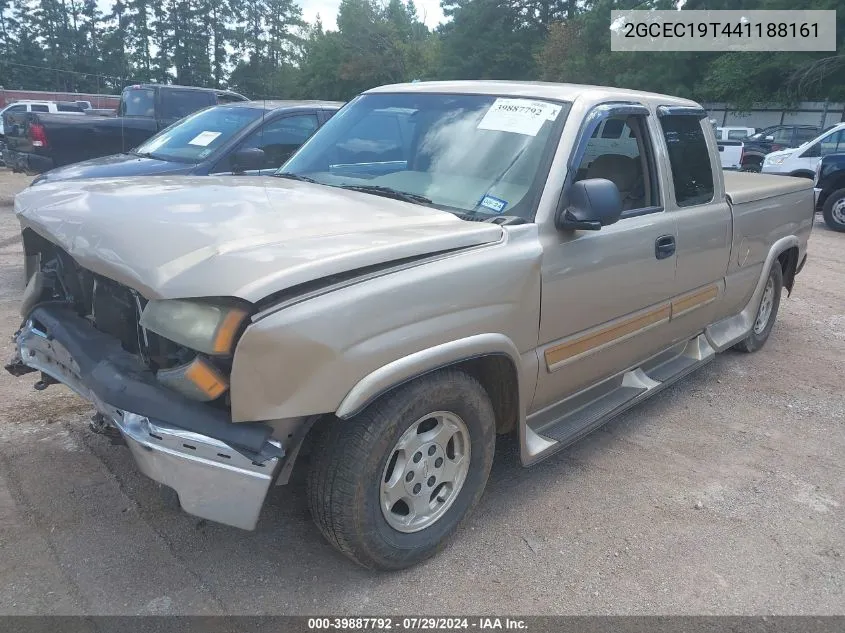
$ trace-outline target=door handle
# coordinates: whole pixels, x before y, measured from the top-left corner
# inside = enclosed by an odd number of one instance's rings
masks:
[[[671,235],[665,235],[657,238],[655,242],[655,256],[658,260],[670,257],[675,254],[676,246],[675,237]]]

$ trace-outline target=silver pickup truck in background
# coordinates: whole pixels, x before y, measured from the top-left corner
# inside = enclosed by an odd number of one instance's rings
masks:
[[[525,466],[541,461],[728,350],[758,351],[770,336],[783,290],[790,291],[806,259],[813,216],[813,183],[804,179],[722,172],[714,134],[700,105],[670,96],[590,86],[496,82],[434,82],[381,87],[368,91],[343,107],[272,178],[148,178],[47,183],[20,193],[15,206],[22,226],[28,282],[9,372],[41,372],[42,385],[61,381],[92,402],[106,423],[118,428],[142,472],[177,491],[182,507],[191,514],[242,528],[254,528],[270,485],[287,483],[299,454],[307,452],[309,505],[322,534],[343,553],[368,568],[398,570],[437,552],[478,502],[490,472],[497,434],[516,433]],[[611,120],[620,130],[613,144],[602,143],[597,128]]]

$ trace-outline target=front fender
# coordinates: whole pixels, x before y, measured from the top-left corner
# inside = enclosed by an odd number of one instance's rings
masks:
[[[536,350],[539,324],[541,250],[535,224],[509,227],[501,242],[447,255],[294,302],[262,316],[247,327],[236,348],[231,376],[232,421],[272,420],[330,413],[348,417],[388,388],[434,368],[471,357],[489,354],[505,354],[512,359],[519,375],[531,377],[521,389],[521,405],[529,406],[536,379]],[[530,358],[535,358],[533,375]]]
[[[337,408],[336,415],[344,419],[354,416],[379,396],[398,385],[429,372],[458,362],[480,357],[500,354],[508,357],[516,368],[520,368],[520,354],[513,342],[505,335],[494,333],[485,333],[437,345],[406,356],[387,364],[372,372],[357,382]],[[517,371],[518,376],[523,372]]]

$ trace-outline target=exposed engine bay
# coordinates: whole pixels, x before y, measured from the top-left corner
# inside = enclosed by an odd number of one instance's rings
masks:
[[[23,301],[22,312],[25,317],[36,305],[44,303],[61,304],[71,309],[100,332],[115,337],[125,351],[138,356],[145,366],[153,373],[185,365],[198,356],[197,352],[159,335],[141,325],[140,317],[148,301],[136,291],[124,285],[80,267],[69,254],[30,229],[24,229],[23,239],[26,258],[27,292]],[[228,376],[231,370],[231,358],[204,358],[205,362],[212,363],[221,375]],[[215,407],[228,410],[231,402],[227,391],[211,402]]]

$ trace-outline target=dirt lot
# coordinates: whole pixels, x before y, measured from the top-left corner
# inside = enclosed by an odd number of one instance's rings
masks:
[[[791,298],[782,303],[778,322],[766,348],[753,356],[730,353],[566,451],[532,469],[521,469],[513,441],[500,441],[493,473],[479,509],[443,555],[411,571],[382,575],[359,570],[323,542],[309,518],[301,487],[274,488],[255,533],[200,521],[174,509],[155,484],[135,471],[126,448],[85,430],[89,406],[59,385],[36,393],[31,375],[17,380],[0,373],[0,613],[147,614],[379,613],[662,614],[841,614],[845,609],[845,424],[845,234],[835,234],[817,222],[810,246],[810,258]],[[0,338],[7,342],[17,325],[22,273],[17,224],[10,206],[0,206]],[[0,204],[27,181],[0,171]]]

